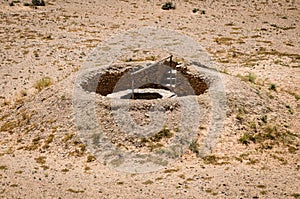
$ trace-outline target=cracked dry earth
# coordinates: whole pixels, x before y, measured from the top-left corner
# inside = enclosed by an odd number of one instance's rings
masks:
[[[115,1],[46,1],[46,7],[23,6],[27,1],[15,1],[14,6],[9,6],[9,2],[0,0],[0,71],[1,76],[0,111],[0,198],[292,198],[299,198],[300,176],[299,127],[300,97],[299,0],[282,1],[274,0],[244,2],[236,0],[212,1],[173,0],[176,5],[176,10],[161,10],[164,1],[144,0],[137,2],[129,0]],[[224,127],[210,153],[203,157],[199,155],[203,137],[208,133],[208,124],[204,121],[200,124],[194,143],[175,161],[158,171],[147,173],[129,173],[116,170],[97,160],[80,138],[73,112],[74,84],[77,74],[86,58],[100,42],[109,37],[132,28],[149,27],[147,26],[171,29],[191,37],[202,45],[211,56],[224,85],[227,103]],[[104,107],[98,106],[102,117],[98,120],[107,122],[111,117],[100,110]],[[171,121],[168,127],[172,133],[176,133],[177,128]],[[143,122],[149,122],[143,113],[135,119]],[[168,144],[168,136],[153,144]],[[151,145],[148,141],[140,150],[148,150]],[[207,98],[210,92],[206,92],[199,98]],[[199,12],[193,13],[193,8],[199,8]],[[128,139],[122,143],[132,144]],[[130,150],[123,146],[121,150]],[[135,62],[135,57],[130,61]]]

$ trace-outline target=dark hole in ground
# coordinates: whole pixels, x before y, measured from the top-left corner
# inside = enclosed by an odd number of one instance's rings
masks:
[[[132,93],[130,93],[126,95],[121,97],[121,99],[142,99],[149,100],[158,99],[163,98],[161,97],[163,96],[158,93],[134,93],[132,96]]]

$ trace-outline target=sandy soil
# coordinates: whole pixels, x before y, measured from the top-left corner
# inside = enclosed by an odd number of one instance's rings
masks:
[[[144,0],[137,2],[131,0],[113,1],[66,1],[62,0],[46,1],[46,7],[23,6],[24,1],[17,2],[10,6],[8,1],[0,0],[0,81],[1,85],[0,102],[0,197],[5,198],[300,198],[300,150],[300,119],[300,38],[300,1],[256,0],[250,2],[235,0],[220,1],[206,0],[201,1],[183,0],[174,0],[176,10],[161,10],[164,1]],[[204,157],[198,157],[196,148],[187,151],[173,163],[159,171],[141,174],[135,174],[118,171],[101,163],[89,152],[79,136],[75,123],[72,104],[74,80],[85,59],[99,43],[109,37],[132,28],[148,27],[148,26],[175,30],[191,37],[197,41],[209,52],[224,82],[227,101],[226,118],[224,128],[211,154]],[[201,148],[201,135],[207,134],[207,125],[199,127],[198,143]],[[200,9],[197,13],[192,12],[194,8]]]

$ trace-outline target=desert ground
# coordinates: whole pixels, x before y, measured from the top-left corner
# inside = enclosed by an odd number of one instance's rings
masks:
[[[0,102],[0,198],[7,198],[256,198],[300,198],[300,79],[300,0],[255,0],[251,1],[231,0],[218,1],[210,0],[193,1],[189,0],[172,0],[175,9],[165,10],[161,8],[167,1],[157,0],[115,0],[111,1],[97,0],[86,1],[70,0],[53,0],[45,1],[45,6],[32,6],[30,1],[23,0],[17,1],[0,0],[0,81],[1,85]],[[209,124],[204,122],[199,127],[195,140],[182,155],[162,169],[152,172],[136,173],[117,170],[101,162],[83,141],[80,136],[73,110],[74,94],[74,84],[89,54],[103,41],[110,37],[132,29],[136,29],[150,27],[169,29],[193,38],[208,52],[223,82],[226,95],[226,116],[222,130],[210,152],[203,156],[199,155],[203,136],[207,134]],[[100,115],[99,123],[104,122],[110,126],[112,122],[107,109],[100,106],[98,110]],[[131,150],[131,141],[124,139],[122,150]],[[153,141],[160,145],[167,144],[170,137],[166,137]],[[175,134],[178,129],[171,121],[167,128]],[[209,91],[198,97],[199,101],[204,100],[209,97]],[[143,123],[144,112],[135,119]],[[148,140],[144,147],[155,150]],[[136,61],[136,57],[125,63],[130,64]],[[112,128],[113,133],[118,133],[117,128]],[[153,55],[153,61],[159,59]]]

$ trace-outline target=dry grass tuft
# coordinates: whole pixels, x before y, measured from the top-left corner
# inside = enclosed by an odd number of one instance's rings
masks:
[[[49,87],[53,83],[51,78],[49,77],[43,77],[42,79],[37,82],[36,83],[34,86],[38,91],[40,91],[47,87]]]
[[[35,159],[38,164],[45,164],[46,162],[46,157],[45,156],[41,156],[36,158]]]

